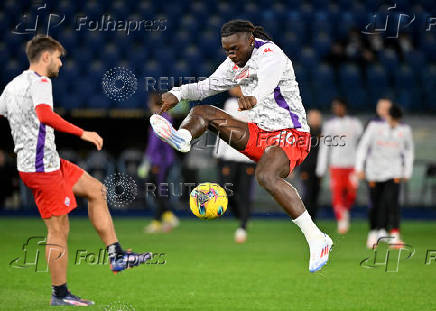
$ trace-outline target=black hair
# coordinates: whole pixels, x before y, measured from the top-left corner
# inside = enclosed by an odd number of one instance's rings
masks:
[[[272,39],[264,30],[263,26],[255,26],[254,24],[247,20],[235,19],[237,20],[232,20],[225,23],[221,28],[221,37],[226,37],[232,35],[236,33],[251,33],[255,37],[263,40],[272,41]]]
[[[348,108],[348,103],[346,99],[342,97],[336,97],[331,101],[333,102],[337,102],[341,105],[347,108]]]
[[[400,106],[396,104],[393,104],[389,109],[389,115],[395,120],[400,120],[403,116],[403,112]]]

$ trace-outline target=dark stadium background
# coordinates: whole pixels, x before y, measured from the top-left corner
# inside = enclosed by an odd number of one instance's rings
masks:
[[[174,77],[177,82],[180,77],[204,77],[212,73],[225,57],[220,45],[219,29],[223,23],[234,18],[243,18],[263,27],[292,60],[305,108],[318,108],[323,112],[325,121],[329,116],[331,98],[340,95],[349,101],[351,109],[364,123],[374,116],[376,100],[382,96],[390,96],[406,110],[405,122],[412,124],[416,146],[416,158],[414,176],[403,192],[402,201],[404,205],[416,207],[412,211],[430,212],[428,208],[436,205],[435,141],[432,134],[436,118],[436,42],[435,5],[433,0],[413,1],[351,1],[347,0],[327,1],[210,1],[86,1],[82,0],[40,1],[6,1],[0,2],[0,89],[2,90],[9,81],[28,67],[24,49],[25,42],[37,33],[48,33],[63,44],[67,51],[59,77],[53,81],[53,91],[56,110],[66,119],[86,129],[99,132],[104,139],[104,149],[110,160],[104,163],[102,178],[115,170],[123,170],[120,158],[126,150],[136,151],[137,161],[147,145],[148,119],[146,78]],[[120,66],[126,68],[137,78],[137,88],[134,94],[124,101],[115,101],[105,95],[102,85],[103,76],[107,71]],[[92,171],[87,162],[92,150],[91,146],[76,138],[58,132],[56,141],[59,150]],[[198,181],[215,179],[215,165],[210,149],[199,151],[194,160],[204,164],[197,167]],[[7,122],[3,117],[0,121],[0,149],[7,152],[9,165],[14,165],[13,146]],[[26,191],[16,183],[13,188],[16,195],[6,203],[8,211],[19,209],[32,210],[31,200],[23,200]],[[109,17],[122,24],[131,21],[143,21],[142,28],[127,33],[122,26],[116,31],[106,30],[102,20]],[[278,207],[257,188],[256,197],[256,212],[278,212]],[[327,206],[330,201],[326,177],[321,202]],[[357,205],[366,205],[366,187],[361,186]],[[188,161],[179,153],[179,175],[183,175]],[[226,98],[225,94],[206,100],[221,107]],[[139,210],[150,205],[141,200],[132,205]],[[179,110],[177,124],[187,111],[186,107]],[[37,30],[30,30],[34,25],[38,16]],[[186,204],[182,202],[178,209],[186,209]],[[381,31],[387,19],[386,28]]]

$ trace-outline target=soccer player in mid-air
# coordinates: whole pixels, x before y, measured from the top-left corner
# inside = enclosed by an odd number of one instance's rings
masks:
[[[243,95],[238,100],[239,110],[249,110],[249,116],[252,122],[247,123],[236,119],[224,111],[213,106],[201,105],[193,107],[181,125],[179,130],[175,130],[169,122],[158,114],[152,116],[149,121],[157,135],[178,151],[189,152],[191,139],[201,136],[207,129],[217,134],[234,148],[256,162],[255,176],[260,185],[270,193],[300,228],[309,244],[310,252],[309,270],[314,273],[327,263],[333,243],[329,236],[321,232],[313,222],[295,188],[284,179],[304,160],[310,150],[310,132],[291,61],[284,53],[259,26],[254,26],[251,22],[242,20],[233,20],[224,24],[221,29],[221,43],[227,55],[226,59],[209,78],[199,82],[187,84],[177,87],[162,95],[162,111],[167,111],[176,105],[181,100],[199,100],[240,85]]]
[[[50,306],[86,306],[94,304],[94,302],[75,296],[68,290],[66,282],[68,257],[67,242],[69,230],[68,213],[77,207],[75,195],[87,198],[89,219],[107,248],[111,270],[115,273],[145,263],[151,256],[150,252],[139,254],[123,250],[117,238],[110,213],[107,206],[104,187],[99,181],[71,162],[61,159],[56,151],[54,130],[75,135],[88,142],[94,143],[98,150],[102,150],[103,140],[97,133],[85,131],[66,121],[53,111],[53,104],[51,79],[57,77],[62,64],[61,56],[66,52],[60,43],[48,36],[37,35],[26,44],[26,52],[31,67],[16,77],[7,85],[0,98],[0,116],[4,116],[8,119],[14,142],[19,174],[25,185],[31,189],[40,214],[47,227],[47,236],[46,257],[51,275],[52,291]]]

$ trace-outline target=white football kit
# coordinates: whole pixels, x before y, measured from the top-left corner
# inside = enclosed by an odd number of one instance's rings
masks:
[[[322,128],[322,135],[320,141],[320,148],[317,161],[316,175],[323,176],[326,172],[328,167],[337,168],[354,168],[356,159],[356,152],[359,139],[363,131],[363,127],[360,121],[356,118],[348,116],[341,117],[343,118],[335,117],[325,123]]]
[[[368,181],[382,182],[395,178],[411,178],[413,170],[414,148],[412,132],[410,126],[406,124],[399,124],[393,129],[388,122],[380,121],[372,121],[369,124],[358,146],[356,165],[355,169],[362,172],[366,163],[365,174]]]
[[[227,58],[210,77],[197,83],[192,83],[173,88],[170,92],[179,99],[200,100],[239,85],[244,96],[254,96],[258,104],[248,111],[250,121],[255,123],[262,129],[266,131],[274,131],[283,129],[294,128],[303,132],[310,132],[295,75],[291,61],[277,45],[270,41],[265,41],[255,38],[255,46],[251,56],[244,67],[240,68]]]
[[[54,132],[53,128],[47,125],[40,123],[35,111],[35,107],[40,104],[46,104],[53,108],[52,87],[50,78],[42,76],[31,70],[26,70],[8,83],[0,98],[0,115],[4,116],[8,119],[14,142],[14,151],[17,155],[17,167],[19,172],[51,172],[60,169],[60,160],[56,149]]]

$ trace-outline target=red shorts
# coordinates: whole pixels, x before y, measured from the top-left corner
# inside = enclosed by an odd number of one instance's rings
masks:
[[[301,164],[308,154],[310,150],[310,141],[311,137],[310,133],[297,131],[296,129],[286,129],[270,132],[262,130],[254,123],[248,123],[249,133],[249,138],[245,150],[240,152],[257,163],[260,160],[266,148],[270,146],[279,146],[286,154],[290,162],[290,175],[295,167]]]
[[[49,218],[52,216],[58,216],[67,214],[77,206],[76,200],[74,195],[72,189],[75,184],[85,171],[67,160],[61,159],[60,162],[60,169],[52,172],[19,172],[20,177],[26,186],[31,189],[38,209],[42,218]]]

